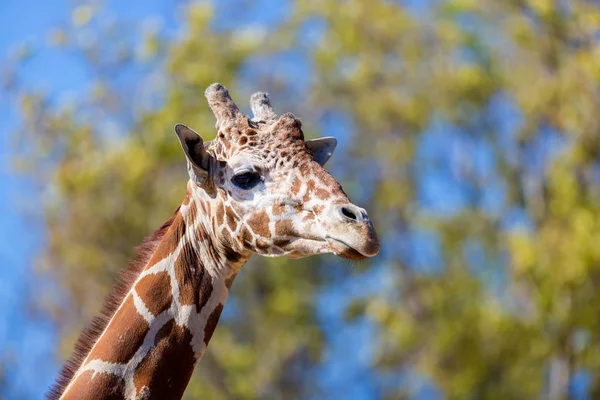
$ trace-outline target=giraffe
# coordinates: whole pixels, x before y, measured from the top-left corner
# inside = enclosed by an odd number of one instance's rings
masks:
[[[137,259],[132,263],[118,283],[114,294],[108,300],[102,313],[81,336],[70,359],[48,395],[48,399],[181,399],[195,366],[203,355],[215,329],[234,279],[251,255],[299,257],[328,253],[355,260],[375,256],[379,250],[379,240],[366,211],[351,203],[339,184],[323,167],[332,154],[337,142],[333,137],[305,141],[300,122],[291,112],[277,117],[266,93],[256,92],[250,99],[253,118],[243,115],[222,85],[215,83],[206,88],[205,96],[216,118],[217,137],[205,144],[200,135],[185,125],[177,124],[174,129],[185,155],[189,177],[185,198],[172,217],[140,246]]]

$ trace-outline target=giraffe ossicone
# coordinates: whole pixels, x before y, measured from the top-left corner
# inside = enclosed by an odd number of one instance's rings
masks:
[[[186,157],[189,177],[185,199],[172,217],[141,245],[139,258],[131,264],[114,295],[108,301],[101,315],[81,337],[74,354],[49,394],[50,399],[180,399],[195,367],[202,356],[218,322],[234,278],[251,255],[301,257],[330,252],[348,259],[360,259],[377,255],[380,242],[365,210],[351,203],[339,184],[323,167],[335,149],[336,141],[332,138],[304,140],[300,121],[289,113],[277,116],[266,93],[256,92],[250,99],[253,118],[243,115],[222,85],[212,83],[204,93],[216,118],[217,137],[206,144],[195,131],[179,123],[174,128]]]

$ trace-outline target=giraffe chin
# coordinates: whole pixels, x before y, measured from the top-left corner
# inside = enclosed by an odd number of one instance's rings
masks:
[[[363,260],[369,256],[364,255],[358,251],[340,240],[328,237],[327,242],[332,252],[336,255],[346,259],[353,260]]]

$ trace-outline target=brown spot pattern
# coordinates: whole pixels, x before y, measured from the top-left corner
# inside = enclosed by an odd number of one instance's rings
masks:
[[[302,185],[302,181],[299,178],[295,177],[292,185],[291,192],[295,195],[297,195],[298,194],[300,190]]]
[[[181,238],[185,235],[186,225],[181,213],[179,211],[174,219],[172,224],[160,242],[148,263],[148,267],[152,266],[173,253],[177,247]]]
[[[191,345],[192,335],[187,328],[176,325],[172,319],[161,330],[155,341],[155,345],[148,353],[140,363],[134,374],[134,383],[138,393],[144,387],[151,388],[148,399],[178,399],[182,397],[193,371],[196,361]]]
[[[286,210],[286,206],[282,204],[274,204],[272,208],[272,212],[274,216],[279,216],[284,214]]]
[[[63,398],[66,400],[95,400],[99,399],[108,400],[120,400],[124,399],[125,383],[123,379],[114,375],[106,373],[96,373],[94,377],[94,371],[86,371],[79,376],[68,391]]]
[[[269,228],[269,222],[270,220],[268,215],[265,210],[260,210],[252,214],[248,220],[248,224],[253,231],[257,234],[264,237],[269,237],[271,236]]]
[[[197,207],[195,202],[192,202],[189,207],[188,213],[188,217],[187,221],[189,225],[193,225],[197,218],[198,212]]]
[[[315,183],[312,179],[307,182],[307,188],[303,198],[303,202],[307,202],[310,201],[315,189]]]
[[[225,243],[230,246],[233,245],[234,241],[233,238],[226,227],[221,230],[221,239],[223,243]]]
[[[231,231],[235,231],[237,226],[237,223],[235,215],[231,207],[227,207],[226,210],[226,217],[228,225]]]
[[[231,287],[235,278],[236,278],[237,274],[233,273],[226,279],[225,283],[225,287],[226,285],[227,289],[231,289]]]
[[[183,247],[181,252],[175,263],[175,270],[176,278],[179,284],[180,294],[180,301],[182,305],[196,305],[196,312],[199,312],[209,299],[213,289],[211,276],[205,269],[199,258],[197,253],[190,243],[186,243]]]
[[[279,247],[283,247],[289,244],[290,242],[290,240],[288,239],[275,239],[273,243],[274,245]]]
[[[182,204],[184,205],[188,205],[190,202],[191,198],[191,194],[188,190],[186,193],[186,195],[184,199]]]
[[[251,245],[253,240],[253,237],[246,225],[243,225],[240,230],[239,238],[244,246]]]
[[[287,220],[280,220],[282,221],[277,221],[275,224],[275,234],[278,236],[288,236],[293,234],[293,225],[291,221]]]
[[[150,312],[155,316],[166,310],[170,307],[172,300],[170,278],[167,272],[160,272],[160,273],[148,275],[143,278],[136,284],[135,289],[138,295],[143,301]]]
[[[194,279],[195,272],[191,269],[198,267],[198,258],[195,250],[191,244],[188,241],[183,247],[175,263],[175,274],[179,285],[180,293],[179,301],[183,305],[191,305],[195,304],[195,299],[196,297],[194,284],[193,284],[196,279]]]
[[[217,208],[217,212],[216,214],[218,227],[223,225],[224,216],[225,212],[223,203],[221,202],[220,202]]]
[[[321,188],[317,188],[316,190],[315,188],[315,193],[318,198],[322,200],[326,200],[330,197],[330,193],[326,190]]]
[[[200,211],[203,213],[201,214],[207,215],[208,213],[208,208],[207,204],[203,201],[199,201]]]
[[[196,297],[196,310],[198,314],[202,308],[204,308],[210,297],[212,293],[213,287],[212,278],[207,271],[203,270],[203,273],[200,282],[200,286],[197,292]]]
[[[238,253],[229,247],[227,245],[224,249],[225,255],[228,261],[232,263],[237,263],[241,258],[241,254]]]
[[[270,243],[263,239],[259,238],[257,238],[256,243],[255,245],[258,250],[265,251],[269,249],[270,245]]]
[[[108,362],[119,363],[124,363],[130,360],[141,345],[149,329],[149,326],[142,316],[138,313],[133,301],[132,294],[128,295],[120,309],[115,315],[108,326],[101,341],[93,348],[89,356],[89,360],[98,359]]]
[[[204,342],[207,346],[211,338],[217,325],[224,306],[220,303],[210,315],[207,321],[204,332]]]
[[[170,335],[173,329],[175,323],[174,319],[171,319],[160,328],[157,333],[154,340],[153,346],[157,346],[159,342]]]

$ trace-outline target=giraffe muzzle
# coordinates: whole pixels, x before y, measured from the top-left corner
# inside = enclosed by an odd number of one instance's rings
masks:
[[[335,254],[348,259],[358,260],[375,256],[380,251],[380,246],[379,239],[375,231],[373,224],[365,210],[353,204],[349,203],[348,204],[333,206],[329,214],[332,223],[329,227],[329,232],[326,239],[331,249]]]

